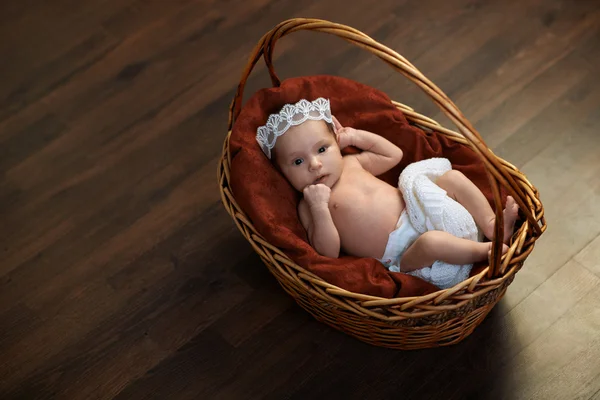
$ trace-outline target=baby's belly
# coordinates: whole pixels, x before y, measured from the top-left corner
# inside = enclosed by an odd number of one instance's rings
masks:
[[[340,237],[342,247],[345,252],[354,256],[379,258],[383,257],[387,243],[389,235],[395,228],[404,206],[400,193],[397,189],[389,186],[389,190],[383,189],[369,195],[355,193],[351,200],[333,210],[332,215]]]

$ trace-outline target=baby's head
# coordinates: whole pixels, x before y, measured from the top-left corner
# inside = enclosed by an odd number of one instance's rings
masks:
[[[257,129],[257,140],[261,148],[267,157],[273,161],[296,190],[301,191],[307,186],[319,183],[324,184],[331,188],[337,181],[342,172],[343,160],[335,135],[337,120],[331,115],[329,101],[321,98],[311,102],[304,99],[293,105],[286,104],[278,114],[272,114],[269,118],[266,125]]]

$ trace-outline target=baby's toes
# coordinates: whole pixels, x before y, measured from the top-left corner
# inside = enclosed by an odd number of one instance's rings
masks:
[[[518,211],[519,207],[518,205],[512,196],[508,196],[507,198],[506,209],[509,210],[510,210],[510,212],[516,215]]]

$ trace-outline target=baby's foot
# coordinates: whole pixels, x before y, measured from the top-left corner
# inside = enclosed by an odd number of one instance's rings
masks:
[[[506,207],[504,210],[503,221],[504,219],[504,234],[503,243],[508,244],[513,233],[514,227],[518,214],[519,207],[512,196],[507,196]]]
[[[493,244],[494,243],[489,242],[488,260],[488,261],[491,265],[491,251]],[[503,244],[502,247],[502,255],[503,255],[508,251],[509,247],[505,244]]]

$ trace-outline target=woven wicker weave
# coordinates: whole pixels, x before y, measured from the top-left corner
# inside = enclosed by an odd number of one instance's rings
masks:
[[[263,36],[251,54],[230,109],[228,131],[218,169],[218,176],[223,204],[240,230],[284,289],[306,310],[319,320],[370,344],[399,349],[414,349],[456,344],[468,336],[498,302],[533,249],[535,242],[546,229],[544,210],[537,191],[517,168],[492,153],[472,126],[448,97],[411,64],[396,52],[380,44],[361,32],[346,26],[316,19],[292,19],[281,23]],[[350,292],[330,284],[297,265],[282,252],[264,239],[256,230],[249,219],[237,204],[229,186],[231,158],[229,144],[232,126],[240,111],[245,83],[260,57],[264,57],[274,86],[281,84],[272,65],[272,56],[275,43],[281,37],[300,30],[309,30],[333,34],[376,55],[421,88],[457,126],[458,132],[446,129],[433,120],[400,103],[393,102],[406,116],[410,122],[422,128],[434,130],[473,149],[483,161],[489,175],[495,202],[496,225],[491,264],[480,273],[453,287],[424,296],[387,299]],[[500,184],[514,197],[526,219],[513,236],[508,254],[500,257],[501,241],[495,238],[503,238]]]

